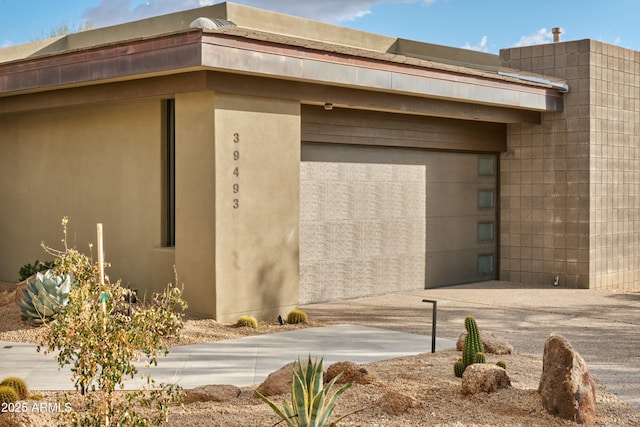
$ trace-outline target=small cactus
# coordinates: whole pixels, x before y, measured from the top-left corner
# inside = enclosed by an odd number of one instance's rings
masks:
[[[454,373],[456,377],[461,378],[463,375],[465,368],[464,363],[463,365],[462,359],[458,359],[454,364]]]
[[[468,332],[464,342],[462,359],[454,364],[454,371],[457,377],[461,377],[466,367],[474,363],[485,363],[485,358],[483,346],[480,336],[475,318],[469,315],[465,319],[465,328]]]
[[[287,319],[287,323],[291,324],[306,323],[308,319],[307,314],[303,311],[298,309],[294,309],[288,314]]]
[[[25,382],[22,378],[16,377],[8,377],[0,382],[0,386],[8,386],[14,389],[20,399],[23,400],[28,397],[28,391],[27,386]]]
[[[17,393],[12,387],[8,386],[0,386],[0,403],[4,404],[9,403],[16,402],[18,399],[18,395]]]
[[[484,353],[483,352],[479,352],[475,354],[473,363],[486,363],[486,358]]]
[[[496,361],[496,365],[506,370],[507,369],[506,362],[502,360],[501,360],[497,362]]]
[[[242,316],[237,320],[236,325],[238,327],[246,327],[255,329],[258,325],[258,323],[255,317],[251,316]]]
[[[482,343],[475,318],[469,315],[465,319],[465,328],[468,333],[464,343],[463,352],[463,363],[467,366],[473,363],[476,353],[484,352]]]

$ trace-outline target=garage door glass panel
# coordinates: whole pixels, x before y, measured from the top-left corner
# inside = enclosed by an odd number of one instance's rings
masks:
[[[494,190],[478,190],[478,208],[483,209],[494,209]]]

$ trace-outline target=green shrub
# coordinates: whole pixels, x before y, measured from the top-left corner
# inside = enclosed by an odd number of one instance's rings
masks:
[[[8,386],[0,386],[0,403],[9,403],[16,402],[18,399],[18,395],[17,393],[12,387]]]
[[[257,328],[258,324],[258,323],[255,317],[251,316],[242,316],[237,320],[236,325],[238,327],[240,327]]]
[[[45,323],[43,336],[37,349],[45,348],[45,353],[55,353],[60,368],[71,366],[71,380],[81,393],[81,404],[86,410],[64,412],[65,424],[88,426],[121,425],[145,426],[162,424],[168,416],[169,404],[181,402],[182,389],[174,384],[156,384],[149,374],[140,375],[134,361],[144,360],[147,365],[157,365],[158,355],[168,354],[168,339],[178,337],[183,324],[181,311],[186,308],[186,302],[182,298],[182,289],[175,287],[170,283],[162,293],[154,294],[150,301],[144,301],[134,307],[129,316],[127,299],[131,291],[121,286],[120,282],[112,283],[101,283],[99,268],[89,257],[67,246],[67,218],[62,221],[64,236],[64,250],[60,252],[42,245],[48,253],[57,257],[56,266],[53,271],[57,274],[71,274],[77,282],[69,294],[69,301],[65,308],[57,314],[54,321]],[[144,389],[115,393],[116,389],[123,389],[126,377],[146,380]]]
[[[287,323],[292,324],[306,323],[308,319],[308,318],[307,314],[303,311],[298,309],[294,309],[288,314],[287,319]]]
[[[9,386],[15,390],[20,400],[27,399],[28,395],[28,390],[27,386],[25,382],[22,378],[16,377],[7,377],[0,382],[0,386]]]
[[[345,384],[328,398],[329,391],[342,374],[338,375],[331,380],[325,388],[323,382],[323,359],[314,364],[309,356],[307,368],[303,370],[300,361],[294,366],[292,382],[292,404],[284,401],[281,408],[272,401],[258,392],[256,392],[259,397],[271,407],[282,420],[290,426],[297,427],[322,427],[326,425],[336,425],[341,420],[350,415],[361,411],[361,409],[345,414],[328,424],[328,419],[332,414],[338,399],[352,384]]]

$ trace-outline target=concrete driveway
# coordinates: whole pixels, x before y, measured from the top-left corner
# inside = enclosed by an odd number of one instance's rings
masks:
[[[518,352],[542,356],[545,340],[552,333],[562,334],[584,358],[594,376],[622,399],[640,410],[640,293],[585,290],[529,286],[498,281],[480,283],[425,290],[421,290],[335,302],[308,305],[302,307],[312,318],[319,320],[384,328],[406,332],[430,335],[432,318],[431,304],[421,302],[425,298],[437,300],[437,338],[456,339],[464,330],[464,317],[468,314],[475,315],[480,328],[506,338]]]

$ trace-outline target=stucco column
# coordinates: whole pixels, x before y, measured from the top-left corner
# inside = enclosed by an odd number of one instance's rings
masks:
[[[190,312],[215,317],[216,289],[216,275],[214,270],[216,229],[215,228],[215,150],[214,93],[209,91],[177,94],[175,98],[175,198],[176,202],[175,217],[176,240],[175,245],[175,260],[179,282],[185,285],[184,297],[188,301]]]
[[[298,303],[299,283],[300,129],[300,103],[274,99],[218,94],[215,101],[216,141],[216,285],[217,289],[216,318],[220,321],[235,321],[239,316],[247,314],[266,319],[285,313]]]
[[[299,302],[299,220],[300,144],[300,107],[298,102],[245,96],[217,94],[215,102],[215,148],[216,206],[215,216],[216,232],[216,318],[220,321],[235,321],[239,316],[247,314],[266,319],[285,313]]]

